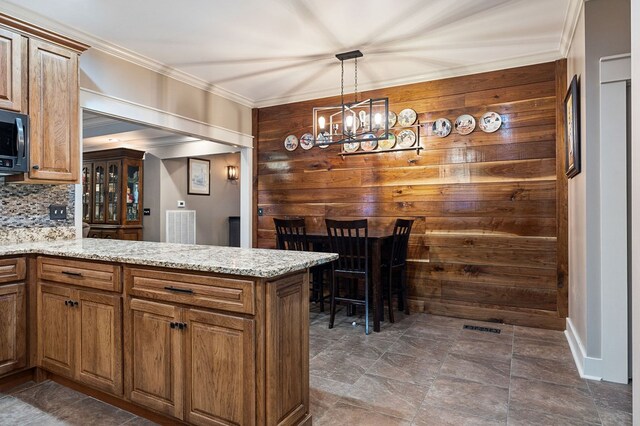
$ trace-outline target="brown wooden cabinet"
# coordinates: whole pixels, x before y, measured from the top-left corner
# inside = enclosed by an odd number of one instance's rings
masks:
[[[47,183],[78,183],[80,172],[79,101],[79,71],[78,64],[79,54],[88,48],[88,46],[0,13],[0,108],[28,113],[30,118],[30,134],[29,173],[7,176],[6,180],[12,182]]]
[[[91,225],[89,233],[89,238],[96,238],[138,240],[142,239],[143,158],[144,152],[129,149],[119,148],[110,150],[89,152],[85,153],[82,172],[83,193],[82,197],[83,209],[83,221]]]
[[[26,351],[27,329],[26,306],[26,287],[25,283],[17,283],[0,286],[0,343],[0,376],[26,366]]]
[[[120,291],[120,280],[119,267],[111,265],[88,262],[40,257],[37,262],[38,278],[37,307],[38,341],[37,364],[41,367],[49,371],[116,395],[123,395],[122,371],[122,298],[120,294],[88,289],[94,288],[112,291]]]
[[[79,115],[78,54],[71,50],[39,39],[29,39],[29,106],[30,128],[30,162],[29,179],[63,182],[78,182],[80,161]]]
[[[239,424],[248,425],[255,424],[255,320],[191,308],[186,308],[134,298],[129,303],[129,320],[130,328],[127,334],[130,361],[126,370],[126,395],[133,401],[168,415],[199,425]]]
[[[18,33],[8,29],[0,28],[0,108],[21,112],[25,112],[26,108],[23,110],[22,78],[23,74],[22,49],[23,37]]]
[[[23,256],[15,258],[0,258],[0,376],[7,374],[26,367],[27,363],[27,338],[26,281],[26,260]]]

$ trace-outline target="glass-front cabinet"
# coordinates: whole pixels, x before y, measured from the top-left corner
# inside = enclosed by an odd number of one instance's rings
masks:
[[[142,240],[143,170],[143,158],[144,152],[122,148],[108,150],[88,152],[84,154],[83,175],[83,220],[91,225],[88,237],[95,238],[106,238],[136,240]],[[87,208],[85,209],[85,199]]]
[[[91,222],[92,212],[92,183],[93,165],[94,164],[90,163],[83,164],[81,176],[82,182],[82,220],[87,223]]]

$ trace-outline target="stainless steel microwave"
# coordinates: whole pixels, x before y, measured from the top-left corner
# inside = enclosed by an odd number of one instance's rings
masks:
[[[28,171],[29,147],[29,116],[22,114],[4,110],[0,110],[0,176],[23,173]]]

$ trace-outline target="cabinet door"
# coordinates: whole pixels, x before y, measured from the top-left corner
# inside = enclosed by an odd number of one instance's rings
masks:
[[[39,283],[38,288],[37,314],[38,332],[38,365],[54,373],[67,377],[73,377],[74,353],[74,335],[73,306],[68,302],[72,300],[72,290],[66,287]]]
[[[93,194],[92,223],[105,223],[105,208],[106,200],[105,202],[106,184],[106,163],[101,162],[99,163],[94,163],[93,168],[92,184]]]
[[[43,180],[78,183],[80,142],[79,138],[78,73],[78,55],[72,51],[44,41],[33,38],[29,40],[29,103],[30,125],[30,165],[29,178]]]
[[[22,110],[22,88],[21,84],[22,66],[21,56],[22,46],[22,36],[14,32],[0,28],[0,108],[21,112]]]
[[[81,177],[82,185],[82,221],[87,223],[91,223],[92,217],[92,209],[93,205],[92,198],[93,167],[93,163],[84,163],[82,169]]]
[[[125,394],[132,401],[173,417],[183,419],[183,362],[181,341],[183,333],[170,325],[180,322],[180,308],[170,305],[131,298],[127,315],[125,341],[126,352],[125,359]]]
[[[25,283],[0,286],[0,343],[0,376],[14,370],[24,367],[26,363],[26,320]]]
[[[79,314],[75,321],[76,331],[76,379],[81,382],[113,394],[122,395],[122,321],[121,296],[104,294],[88,291],[77,291],[77,297],[73,299],[79,303],[73,309]]]
[[[255,361],[254,320],[191,309],[186,312],[186,329],[180,331],[186,335],[185,360],[186,371],[185,402],[186,422],[198,425],[255,425]]]
[[[119,224],[120,220],[119,214],[120,206],[120,185],[121,187],[120,178],[122,173],[120,161],[107,161],[106,190],[106,223]]]

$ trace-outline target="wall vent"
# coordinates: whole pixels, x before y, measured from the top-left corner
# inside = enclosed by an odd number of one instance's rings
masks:
[[[196,210],[166,210],[166,242],[171,243],[192,244],[196,243]]]

